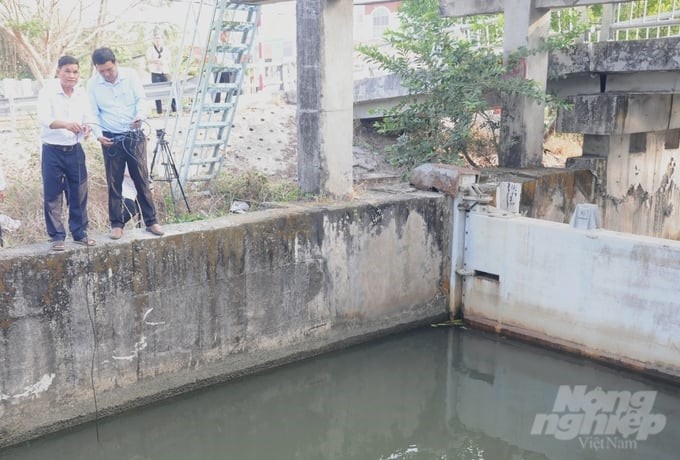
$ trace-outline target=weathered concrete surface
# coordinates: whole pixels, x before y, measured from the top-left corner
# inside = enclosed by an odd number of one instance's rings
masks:
[[[680,201],[680,172],[677,167],[678,149],[668,150],[654,148],[652,152],[636,154],[616,153],[609,157],[591,155],[570,159],[567,169],[516,170],[501,168],[480,170],[481,187],[494,197],[498,189],[512,188],[518,196],[512,198],[512,207],[495,199],[492,203],[499,208],[525,216],[560,223],[568,223],[578,203],[594,203],[599,205],[602,229],[680,241],[680,210],[677,205]],[[615,136],[618,140],[616,150],[620,152],[628,152],[627,136]],[[653,144],[663,144],[664,137],[661,132],[658,136],[649,136],[647,141]]]
[[[574,44],[567,48],[551,51],[550,56],[550,77],[557,78],[569,74],[592,73],[678,71],[680,67],[680,37],[670,37],[655,39],[601,42]]]
[[[550,10],[535,7],[533,0],[504,0],[504,55],[506,63],[510,55],[524,49],[535,50],[521,59],[515,71],[518,77],[533,81],[538,88],[545,92],[547,83],[548,61],[548,51],[541,51],[541,47],[548,35],[550,27]],[[520,95],[507,95],[502,102],[500,135],[499,139],[500,147],[498,155],[498,165],[505,167],[534,167],[541,166],[543,153],[544,105],[528,97]]]
[[[573,45],[567,48],[551,51],[549,59],[549,78],[547,86],[548,92],[563,97],[593,94],[608,92],[619,93],[658,93],[671,94],[680,92],[680,37],[656,39],[621,41],[610,41]]]
[[[430,191],[434,190],[444,192],[451,196],[457,196],[460,185],[470,185],[475,183],[478,176],[478,172],[474,170],[447,164],[440,164],[426,163],[415,168],[411,173],[409,180],[410,184],[418,189]]]
[[[506,168],[482,169],[480,182],[498,186],[505,184],[517,184],[519,189],[518,206],[518,213],[523,216],[563,223],[568,223],[577,204],[594,202],[596,194],[596,178],[589,169],[571,170],[542,168],[544,169],[515,170]],[[490,194],[494,195],[495,191],[491,191],[489,187],[485,187]],[[497,207],[501,207],[500,203],[493,202]]]
[[[516,186],[518,196],[513,199],[513,209],[495,200],[491,202],[496,206],[524,216],[562,223],[568,223],[578,203],[594,203],[598,205],[603,229],[675,240],[680,240],[680,210],[677,205],[680,199],[680,172],[677,168],[678,149],[670,150],[654,148],[652,153],[640,154],[616,153],[610,157],[589,155],[570,159],[567,169],[516,170],[503,168],[485,169],[480,171],[481,187],[493,196],[502,187]],[[621,152],[628,151],[627,136],[617,136],[618,141],[615,150]],[[663,132],[656,136],[649,136],[648,141],[653,144],[664,144]]]
[[[376,194],[352,203],[300,205],[196,223],[168,226],[166,237],[156,238],[129,231],[121,241],[100,241],[99,246],[46,254],[43,246],[0,251],[0,447],[49,431],[93,419],[95,393],[100,416],[258,369],[445,316],[449,278],[451,199],[438,194],[419,192],[410,194]]]
[[[680,242],[630,235],[604,230],[576,230],[568,225],[475,209],[468,214],[466,224],[465,279],[463,305],[466,320],[499,331],[504,331],[596,358],[680,381],[680,357],[678,353],[680,318],[677,314],[680,303]]]
[[[401,80],[399,76],[395,74],[388,74],[380,76],[367,78],[354,81],[354,90],[353,115],[354,119],[363,119],[378,118],[386,110],[396,105],[405,97],[409,95],[409,90],[401,85]]]
[[[602,214],[604,228],[612,230],[659,237],[680,240],[680,210],[678,206],[680,198],[680,172],[677,168],[677,160],[680,152],[679,148],[665,148],[666,132],[646,133],[646,153],[629,153],[630,136],[612,136],[611,143],[616,144],[607,158],[606,179],[599,186],[598,201]]]
[[[351,2],[327,0],[298,0],[296,4],[297,28],[297,59],[298,73],[297,94],[298,116],[298,178],[301,188],[306,192],[342,197],[350,193],[352,189],[353,83],[351,63],[352,59],[353,7]]]
[[[566,97],[575,107],[570,111],[559,111],[556,131],[584,134],[582,164],[590,163],[595,176],[597,189],[594,202],[600,206],[603,225],[606,229],[677,240],[680,239],[680,215],[676,204],[680,194],[676,164],[679,151],[680,105],[677,94],[680,85],[680,37],[656,40],[625,42],[612,42],[575,46],[561,53],[553,53],[551,57],[551,72],[561,73],[567,80],[554,80],[554,85],[561,85],[563,95],[569,91],[583,91],[589,84],[595,94]],[[572,80],[575,75],[578,83],[566,84],[562,82]],[[631,93],[636,88],[643,92]]]
[[[589,162],[596,179],[596,192],[592,200],[600,206],[603,225],[606,229],[677,240],[680,239],[680,213],[677,207],[680,190],[678,186],[680,179],[676,166],[680,148],[679,138],[680,118],[677,95],[665,94],[629,95],[616,95],[607,93],[594,96],[584,96],[573,99],[578,101],[573,111],[559,113],[557,125],[558,131],[585,133],[583,144],[583,163]]]
[[[556,131],[561,132],[601,135],[612,135],[638,133],[656,131],[663,131],[680,128],[680,95],[664,94],[626,94],[605,93],[593,95],[575,96],[565,99],[573,106],[572,110],[560,111],[557,118]]]

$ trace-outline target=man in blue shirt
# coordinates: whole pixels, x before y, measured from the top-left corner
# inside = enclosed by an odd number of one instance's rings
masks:
[[[141,129],[141,124],[144,117],[144,93],[140,80],[132,69],[118,67],[115,56],[111,49],[105,47],[96,49],[92,55],[92,60],[97,72],[89,82],[88,89],[93,112],[99,119],[99,126],[95,126],[94,131],[103,150],[108,190],[109,217],[111,226],[110,238],[115,239],[121,238],[125,224],[122,209],[122,186],[126,165],[137,192],[137,196],[146,230],[159,237],[165,233],[157,222],[156,211],[149,185],[149,179],[146,149],[146,139]]]

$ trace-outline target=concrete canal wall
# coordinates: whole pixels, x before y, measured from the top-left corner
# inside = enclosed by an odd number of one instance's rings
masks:
[[[462,289],[462,308],[465,319],[475,324],[634,369],[676,380],[680,379],[680,358],[677,351],[680,346],[680,283],[680,242],[598,229],[578,230],[569,225],[521,217],[515,214],[498,212],[491,210],[468,212],[465,225],[465,252],[459,267],[454,289]]]
[[[72,246],[63,253],[49,253],[46,244],[0,251],[0,447],[186,391],[446,317],[449,311],[462,312],[469,323],[677,381],[680,376],[678,309],[680,305],[680,242],[600,230],[578,230],[569,225],[523,217],[482,205],[471,206],[466,186],[455,200],[439,193],[373,193],[353,202],[300,204],[208,221],[168,226],[168,235],[157,239],[140,230],[129,230],[121,241],[101,238],[93,249]]]
[[[93,249],[70,247],[63,253],[49,253],[44,245],[0,251],[0,447],[95,418],[95,395],[99,416],[351,343],[446,317],[450,259],[451,199],[435,193],[419,192],[407,194],[380,194],[341,204],[309,203],[202,222],[169,226],[167,235],[158,239],[130,229],[119,242],[101,238]]]

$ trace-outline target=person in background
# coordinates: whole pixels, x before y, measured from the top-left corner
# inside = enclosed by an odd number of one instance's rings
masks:
[[[93,76],[89,82],[88,89],[92,111],[99,120],[94,129],[95,135],[102,146],[108,189],[109,218],[111,227],[110,239],[118,239],[122,238],[124,224],[122,185],[126,166],[134,184],[141,213],[147,231],[158,236],[165,234],[157,221],[156,210],[149,184],[149,177],[146,148],[146,138],[140,128],[144,117],[144,90],[134,70],[122,67],[118,67],[114,53],[110,48],[104,47],[95,50],[92,54],[92,60],[97,72]]]
[[[231,83],[231,72],[227,71],[218,72],[215,76],[215,83]],[[221,31],[219,38],[221,47],[228,45],[229,37],[229,33],[226,31]],[[221,92],[215,92],[214,102],[218,105],[221,101]],[[225,102],[228,101],[227,93],[225,93]]]
[[[0,203],[1,203],[6,200],[5,199],[5,176],[2,172],[2,168],[0,168]],[[5,242],[2,238],[2,222],[0,222],[0,248],[4,246]]]
[[[6,185],[3,172],[1,168],[0,169],[0,202],[3,202],[5,198],[5,191]],[[0,247],[3,247],[4,245],[2,224],[0,222]]]
[[[5,197],[5,192],[6,184],[2,168],[0,168],[0,202],[4,201]]]
[[[151,75],[151,79],[152,83],[162,82],[166,82],[170,81],[171,54],[169,50],[164,47],[163,39],[161,33],[157,31],[153,35],[152,45],[147,49],[146,56],[147,65]],[[155,101],[156,110],[158,114],[163,114],[162,101],[159,99]],[[174,97],[171,101],[171,109],[174,114],[177,111]]]
[[[136,200],[137,196],[137,191],[126,167],[122,185],[123,207],[122,213],[124,225],[125,224],[135,217],[139,215],[139,208]],[[141,226],[141,220],[137,218],[136,226]],[[150,181],[150,189],[153,195],[153,189]]]
[[[41,164],[44,198],[44,212],[47,232],[52,243],[52,250],[63,251],[66,233],[62,221],[63,196],[66,195],[69,210],[68,225],[74,242],[91,247],[96,243],[87,236],[88,220],[87,208],[88,192],[88,177],[85,160],[85,153],[80,142],[90,134],[91,129],[89,125],[94,123],[86,93],[78,87],[79,75],[79,63],[76,58],[67,55],[59,58],[56,73],[57,78],[47,82],[38,94],[38,119],[41,129],[42,155]]]

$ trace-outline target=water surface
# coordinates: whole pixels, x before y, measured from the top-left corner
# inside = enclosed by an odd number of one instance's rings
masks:
[[[99,422],[99,441],[93,424],[0,452],[2,459],[89,459],[171,460],[176,459],[368,459],[468,459],[473,460],[678,459],[680,450],[680,392],[677,387],[602,366],[593,362],[476,332],[445,328],[427,328],[304,361],[196,392]],[[601,405],[596,415],[620,422],[610,426],[610,434],[597,434],[598,424],[576,436],[568,429],[585,414],[586,402],[580,408],[577,393],[584,385],[591,403],[597,403],[597,387],[606,401],[607,395],[633,396],[626,405],[620,397],[612,410]],[[640,422],[647,413],[665,418],[662,429],[640,441]],[[569,404],[570,418],[553,410],[559,389],[573,393]],[[549,433],[549,426],[534,427],[537,416],[551,417],[560,424]]]

